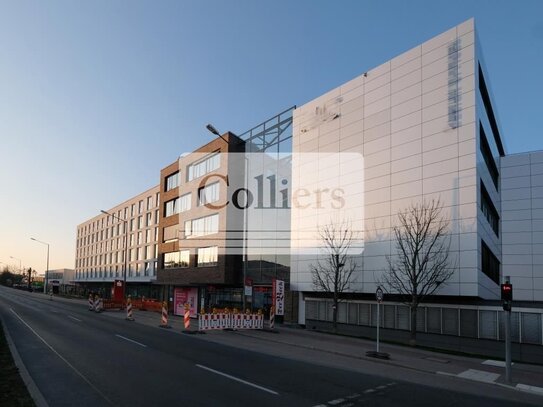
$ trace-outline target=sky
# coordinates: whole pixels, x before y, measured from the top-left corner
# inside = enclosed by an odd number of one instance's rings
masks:
[[[487,67],[489,84],[508,153],[543,149],[543,137],[539,120],[543,112],[543,1],[367,0],[344,1],[302,0],[138,1],[134,0],[52,1],[0,0],[0,262],[17,267],[21,265],[43,272],[46,267],[46,246],[30,240],[31,236],[50,244],[50,268],[74,268],[76,227],[80,223],[159,183],[159,169],[214,138],[204,127],[210,122],[221,132],[232,131],[239,134],[291,106],[303,104],[473,16]]]

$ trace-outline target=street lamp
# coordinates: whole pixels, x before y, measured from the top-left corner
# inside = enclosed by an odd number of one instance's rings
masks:
[[[47,262],[45,275],[44,286],[44,293],[47,293],[48,280],[49,262],[49,247],[50,247],[49,243],[44,242],[39,240],[32,237],[30,239],[39,243],[43,244],[47,246],[47,258],[46,262]]]
[[[247,275],[247,266],[248,260],[247,247],[247,230],[248,222],[247,218],[248,212],[246,207],[244,210],[244,217],[243,240],[243,271],[242,294],[242,307],[244,311],[246,308],[246,302],[245,287]],[[207,124],[205,128],[213,134],[218,136],[229,145],[233,145],[230,141],[224,138],[216,128],[212,124]],[[245,189],[248,190],[248,159],[245,154]],[[238,139],[238,143],[240,142]]]
[[[122,218],[112,213],[110,213],[102,209],[100,212],[107,215],[111,216],[115,219],[120,220],[118,221],[124,222],[124,238],[125,254],[124,259],[123,282],[123,299],[126,299],[126,288],[127,280],[126,282],[127,272],[128,249],[128,220]]]

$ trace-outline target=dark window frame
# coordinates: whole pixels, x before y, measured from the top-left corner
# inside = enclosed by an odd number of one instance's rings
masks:
[[[494,282],[498,285],[500,284],[500,268],[501,264],[497,258],[483,240],[481,238],[481,271],[486,275]]]

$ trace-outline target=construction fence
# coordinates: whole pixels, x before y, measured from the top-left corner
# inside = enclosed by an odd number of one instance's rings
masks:
[[[417,331],[430,334],[451,335],[468,338],[487,339],[500,341],[504,339],[505,332],[504,321],[504,312],[501,307],[491,306],[475,306],[428,304],[419,305],[417,313]],[[511,315],[512,335],[512,342],[539,345],[543,345],[543,309],[514,308]],[[347,301],[339,302],[338,309],[338,323],[363,326],[377,326],[377,303],[366,301]],[[398,330],[410,330],[410,309],[407,305],[400,303],[382,303],[380,313],[380,327]],[[306,320],[332,322],[333,314],[333,304],[331,300],[312,298],[306,298]]]

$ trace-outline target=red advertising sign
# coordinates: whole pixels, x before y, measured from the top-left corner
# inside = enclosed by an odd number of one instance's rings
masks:
[[[197,310],[198,288],[174,288],[174,315],[184,315],[184,304],[188,303],[190,308],[190,317],[197,317]]]

